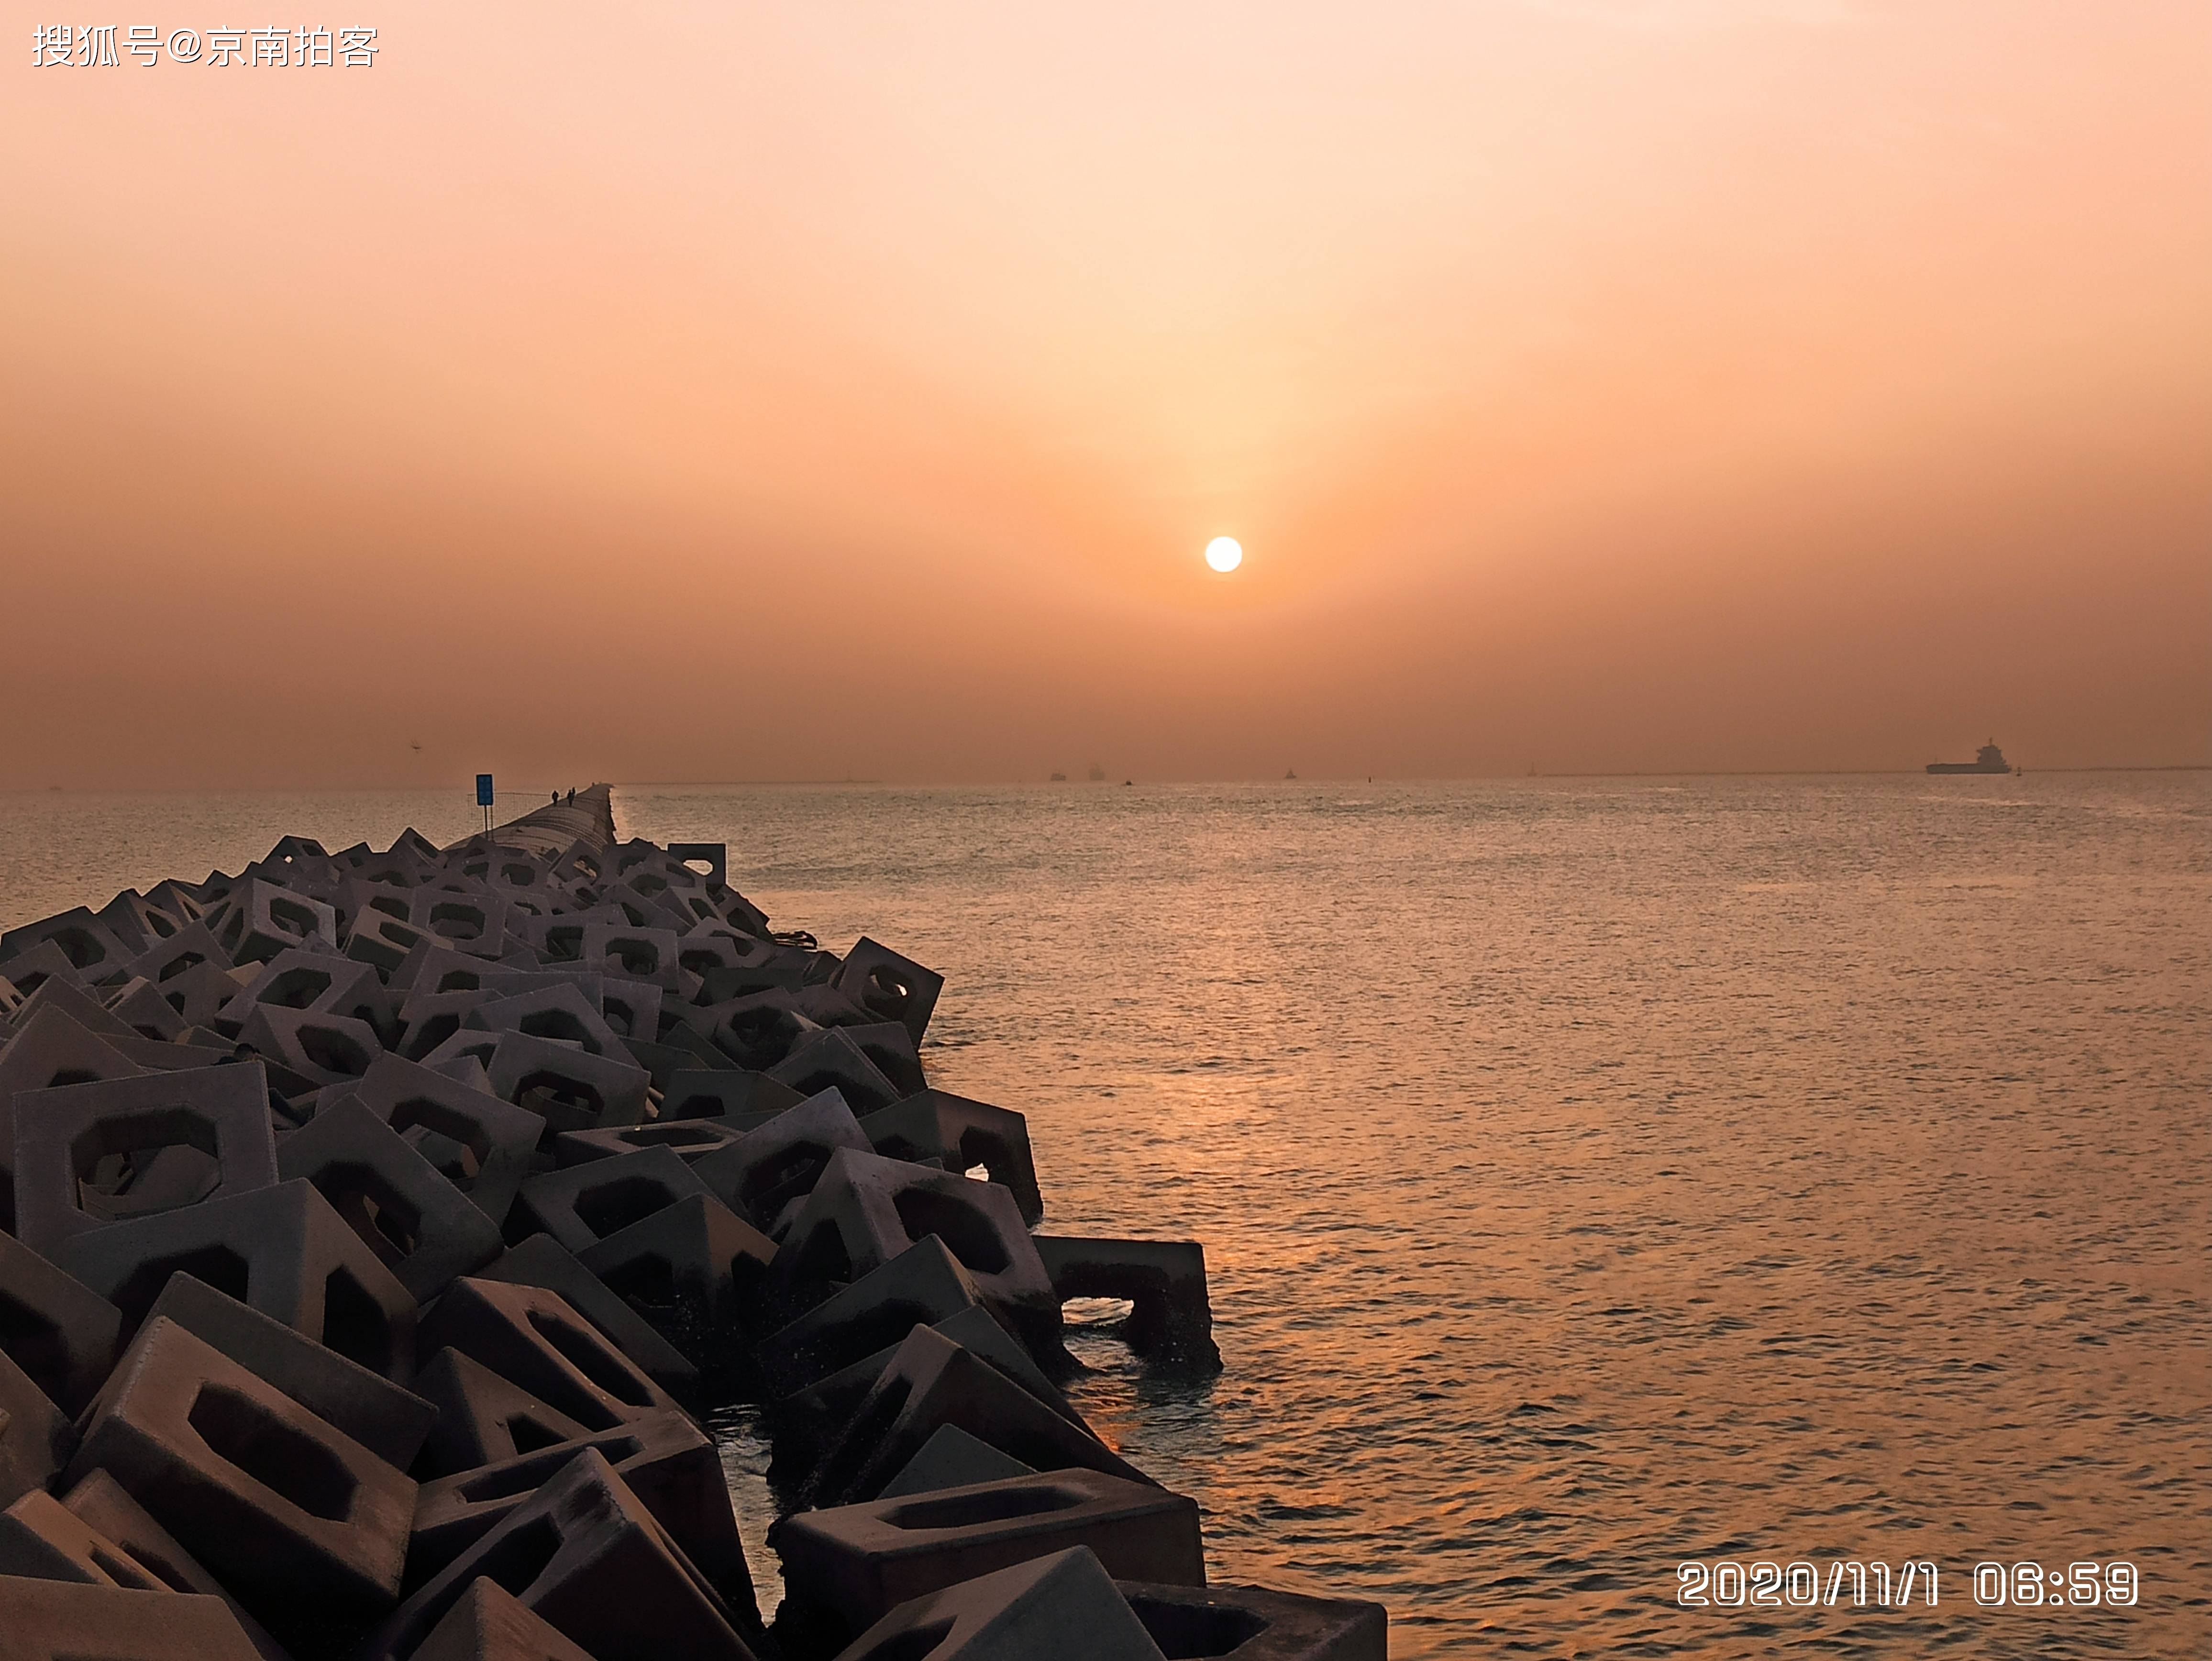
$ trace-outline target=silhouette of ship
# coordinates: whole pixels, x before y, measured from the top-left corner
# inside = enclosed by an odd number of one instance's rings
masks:
[[[1102,766],[1094,762],[1090,767],[1087,776],[1090,782],[1104,782],[1107,776]]]
[[[2012,773],[2014,770],[2006,759],[1998,745],[1992,740],[1979,748],[1976,761],[1970,763],[1930,763],[1925,770],[1931,775],[2001,775]]]

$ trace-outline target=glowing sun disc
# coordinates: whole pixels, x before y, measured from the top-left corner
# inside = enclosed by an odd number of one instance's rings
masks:
[[[1224,536],[1212,539],[1205,551],[1205,559],[1209,567],[1216,572],[1225,574],[1236,569],[1242,563],[1243,552],[1240,544],[1234,538]]]

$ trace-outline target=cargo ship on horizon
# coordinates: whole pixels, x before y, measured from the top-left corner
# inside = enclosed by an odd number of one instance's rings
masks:
[[[1998,745],[1992,740],[1979,749],[1976,761],[1970,763],[1929,763],[1925,769],[1929,775],[2009,775],[2018,770],[2006,759]]]

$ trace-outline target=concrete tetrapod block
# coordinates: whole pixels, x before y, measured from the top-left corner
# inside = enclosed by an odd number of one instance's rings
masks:
[[[230,1611],[220,1598],[35,1579],[1,1582],[0,1661],[257,1661],[257,1652]]]
[[[42,942],[52,942],[82,975],[90,981],[106,980],[122,975],[133,954],[106,922],[82,906],[40,921],[17,927],[0,935],[0,958],[15,958]]]
[[[172,1321],[163,1318],[147,1323],[89,1412],[83,1441],[69,1470],[72,1482],[104,1469],[192,1555],[211,1569],[258,1615],[300,1603],[368,1610],[387,1605],[398,1593],[416,1494],[413,1481]]]
[[[714,1118],[673,1119],[665,1117],[649,1124],[605,1130],[563,1133],[556,1138],[553,1150],[557,1165],[563,1169],[653,1147],[670,1147],[690,1164],[735,1142],[745,1133],[741,1128]]]
[[[666,1390],[688,1395],[699,1385],[699,1369],[620,1295],[614,1292],[550,1236],[538,1233],[520,1243],[484,1269],[477,1279],[542,1287],[562,1297],[641,1370]]]
[[[1081,1467],[1139,1483],[1150,1481],[1083,1427],[1047,1406],[979,1357],[930,1328],[919,1328],[910,1333],[852,1418],[808,1476],[802,1498],[814,1505],[850,1504],[874,1498],[941,1424],[952,1423],[1041,1472]]]
[[[831,1089],[838,1090],[856,1113],[872,1113],[893,1104],[908,1093],[875,1066],[844,1028],[829,1027],[808,1034],[780,1062],[767,1069],[769,1077],[812,1097]]]
[[[282,1177],[310,1181],[419,1303],[431,1299],[456,1277],[479,1269],[499,1255],[505,1246],[499,1229],[482,1210],[386,1123],[375,1110],[353,1099],[319,1112],[307,1125],[287,1137],[276,1156]]]
[[[776,1523],[769,1539],[781,1560],[793,1625],[847,1637],[866,1629],[899,1604],[1007,1567],[1082,1545],[1091,1548],[1108,1573],[1120,1578],[1202,1585],[1205,1579],[1198,1506],[1187,1497],[1088,1470],[1067,1470],[938,1491],[924,1495],[794,1513]]]
[[[381,1035],[368,1022],[341,1015],[295,1010],[279,1006],[255,1004],[238,1030],[239,1043],[318,1087],[361,1078],[383,1050]]]
[[[141,1037],[159,1041],[173,1041],[190,1024],[178,1005],[172,1004],[150,981],[137,977],[126,983],[109,1007],[111,1013]]]
[[[13,1234],[17,1227],[14,1189],[15,1099],[20,1094],[97,1080],[136,1077],[146,1071],[139,1063],[58,1008],[49,1007],[17,1018],[15,1030],[0,1046],[0,1229]]]
[[[539,1287],[464,1277],[454,1283],[422,1322],[419,1338],[426,1348],[454,1348],[591,1430],[605,1430],[654,1411],[678,1405],[562,1297]]]
[[[0,1232],[0,1349],[59,1408],[70,1415],[82,1410],[112,1368],[118,1348],[121,1316],[113,1305],[14,1238]]]
[[[661,1146],[532,1177],[522,1184],[507,1224],[509,1238],[519,1240],[538,1232],[549,1234],[570,1252],[580,1254],[597,1243],[690,1195],[713,1196],[714,1191],[679,1154]]]
[[[153,942],[128,964],[128,976],[149,979],[165,993],[185,971],[203,966],[214,966],[219,970],[230,968],[232,958],[204,922],[195,920],[170,936]]]
[[[382,1036],[392,1032],[397,1014],[392,999],[371,965],[318,950],[289,948],[262,965],[222,1013],[224,1019],[242,1025],[255,1007],[264,1005],[306,1013],[343,1016],[368,1024]]]
[[[55,943],[45,940],[0,962],[0,977],[7,978],[21,995],[33,995],[51,982],[64,982],[81,986],[86,984],[82,975]]]
[[[355,1089],[354,1098],[400,1134],[495,1225],[502,1222],[522,1182],[530,1175],[532,1158],[545,1125],[540,1116],[416,1063],[388,1054],[377,1058]]]
[[[841,1147],[872,1153],[869,1141],[839,1090],[825,1088],[740,1137],[731,1147],[696,1162],[699,1176],[726,1206],[764,1230],[770,1229],[792,1202],[810,1194],[831,1157]]]
[[[777,1293],[799,1307],[821,1300],[833,1282],[854,1281],[931,1234],[937,1235],[972,1277],[980,1293],[1008,1317],[1039,1354],[1057,1354],[1060,1326],[1060,1301],[1010,1193],[999,1185],[850,1149],[836,1151],[781,1242],[774,1274]]]
[[[1163,1661],[1162,1652],[1127,1605],[1094,1553],[1079,1546],[959,1584],[900,1605],[842,1651],[836,1661],[1023,1661],[1049,1656],[1055,1661]]]
[[[23,1577],[150,1591],[169,1590],[162,1580],[129,1557],[41,1488],[22,1494],[0,1513],[0,1577]]]
[[[592,1056],[623,1057],[622,1039],[607,1023],[596,1000],[587,999],[574,982],[564,980],[562,983],[483,1002],[471,1010],[463,1023],[465,1027],[495,1031],[517,1031],[536,1037],[574,1043]]]
[[[846,957],[830,984],[880,1019],[896,1021],[905,1026],[916,1047],[921,1043],[936,1002],[944,987],[944,977],[864,935]]]
[[[462,1352],[442,1348],[416,1372],[411,1388],[436,1409],[436,1420],[410,1469],[423,1482],[501,1462],[588,1435],[587,1428]]]
[[[0,1505],[9,1504],[28,1491],[46,1487],[73,1456],[78,1439],[70,1420],[10,1359],[0,1353]]]
[[[106,1472],[95,1469],[67,1492],[63,1502],[66,1509],[161,1585],[172,1591],[219,1597],[229,1609],[264,1661],[289,1661],[286,1652],[252,1615]]]
[[[982,1302],[975,1282],[939,1237],[931,1234],[888,1262],[874,1269],[781,1329],[757,1347],[755,1359],[773,1390],[787,1396],[902,1340],[916,1325],[929,1325]]]
[[[355,915],[347,928],[344,952],[348,958],[371,966],[382,977],[390,977],[404,964],[411,952],[428,944],[445,944],[440,937],[380,908],[369,907]]]
[[[246,1064],[104,1080],[20,1094],[16,1099],[15,1149],[16,1233],[24,1243],[49,1256],[62,1241],[116,1224],[88,1210],[81,1187],[103,1159],[181,1143],[215,1160],[218,1182],[209,1197],[226,1197],[273,1185],[277,1178],[264,1076],[258,1065]]]
[[[596,922],[586,924],[580,952],[586,964],[630,979],[659,985],[681,998],[688,996],[696,979],[689,986],[681,966],[678,933],[671,928],[633,926]]]
[[[963,1172],[981,1165],[993,1181],[1008,1189],[1025,1224],[1034,1226],[1044,1212],[1024,1116],[943,1091],[927,1089],[867,1116],[860,1123],[874,1150],[886,1157],[917,1164],[938,1164],[948,1171]]]
[[[411,1661],[595,1661],[592,1657],[528,1609],[515,1597],[487,1578],[475,1579],[413,1654]]]
[[[398,1381],[412,1370],[414,1300],[309,1183],[299,1180],[73,1237],[56,1249],[56,1263],[120,1310],[125,1335],[134,1330],[174,1272],[185,1271],[376,1373]]]
[[[336,908],[258,878],[239,885],[208,918],[209,926],[233,963],[264,962],[288,948],[318,940],[335,953],[339,944]]]
[[[1387,1610],[1379,1603],[1321,1598],[1249,1586],[1217,1584],[1203,1587],[1121,1580],[1116,1587],[1159,1647],[1170,1656],[1234,1656],[1237,1661],[1387,1661]]]
[[[710,1041],[740,1069],[768,1072],[778,1066],[799,1043],[820,1030],[818,1025],[789,1006],[792,994],[780,990],[766,990],[683,1013],[682,1018],[696,1025],[703,1025]]]
[[[877,1497],[896,1499],[922,1493],[1036,1475],[1032,1468],[951,1424],[941,1425]]]
[[[1129,1299],[1133,1308],[1124,1330],[1132,1350],[1147,1358],[1213,1372],[1222,1366],[1212,1336],[1210,1303],[1202,1244],[1194,1241],[1156,1241],[1036,1236],[1035,1244],[1059,1298],[1093,1297]]]
[[[425,1580],[480,1539],[587,1448],[596,1449],[726,1599],[749,1606],[754,1595],[717,1447],[685,1415],[674,1412],[646,1415],[624,1424],[423,1484],[418,1496],[408,1572],[410,1582]]]
[[[591,1056],[574,1046],[522,1033],[501,1034],[487,1068],[494,1092],[543,1116],[550,1132],[603,1129],[639,1123],[644,1117],[649,1080],[647,1071],[626,1058]],[[464,1031],[445,1047],[465,1050],[469,1035]]]
[[[704,1067],[675,1072],[664,1094],[663,1116],[671,1119],[745,1119],[778,1113],[806,1099],[799,1092],[760,1073],[738,1068]]]
[[[898,1091],[900,1100],[929,1088],[914,1041],[902,1025],[890,1021],[869,1021],[856,1025],[848,1024],[837,1027]]]
[[[408,1469],[437,1419],[437,1405],[184,1272],[172,1275],[148,1312],[148,1320],[167,1317],[397,1469]]]
[[[757,1293],[775,1255],[775,1244],[709,1195],[690,1195],[604,1238],[580,1255],[579,1262],[636,1308],[679,1349],[702,1360],[740,1341],[748,1315],[759,1309]]]
[[[574,1455],[564,1470],[404,1603],[364,1646],[356,1661],[398,1661],[410,1655],[480,1576],[510,1590],[522,1604],[601,1661],[755,1661],[754,1652],[732,1624],[739,1619],[598,1452],[587,1449]]]
[[[56,977],[43,983],[26,998],[15,1017],[21,1021],[45,1009],[55,1009],[88,1031],[106,1038],[127,1040],[134,1036],[134,1030],[106,1006],[106,988],[96,994],[83,984]]]

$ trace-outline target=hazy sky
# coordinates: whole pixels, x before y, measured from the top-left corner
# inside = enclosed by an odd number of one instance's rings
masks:
[[[714,4],[384,3],[86,12],[89,24],[374,26],[374,68],[33,67],[47,2],[0,0],[0,786],[425,783],[494,767],[508,781],[1036,777],[1093,761],[1137,777],[1911,765],[1997,737],[2027,766],[2212,758],[2212,8],[2201,0],[722,0]],[[1224,532],[1249,552],[1226,579],[1200,557]]]

